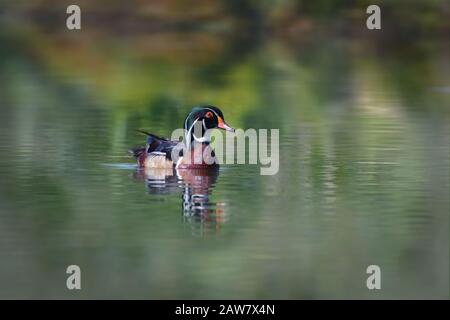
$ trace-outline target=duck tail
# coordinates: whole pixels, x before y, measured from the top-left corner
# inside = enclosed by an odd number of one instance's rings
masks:
[[[128,150],[128,153],[132,156],[137,160],[138,167],[143,167],[147,156],[146,149],[145,147],[137,147],[139,148],[135,148]]]
[[[160,137],[156,135],[143,130],[136,130],[137,132],[147,135],[147,136],[157,140],[161,140],[166,141],[167,139]]]
[[[144,147],[139,147],[137,148],[133,148],[128,150],[128,153],[132,156],[137,159],[143,155],[144,153],[145,155],[146,148]]]

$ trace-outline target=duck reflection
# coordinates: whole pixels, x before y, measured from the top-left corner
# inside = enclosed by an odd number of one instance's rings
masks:
[[[171,194],[180,193],[181,188],[181,212],[184,220],[196,227],[201,227],[196,231],[203,233],[210,230],[219,230],[222,223],[226,222],[225,204],[222,202],[213,202],[209,199],[219,174],[218,168],[208,168],[206,169],[192,169],[188,170],[178,169],[147,169],[137,171],[137,177],[144,180],[147,189],[150,194]]]

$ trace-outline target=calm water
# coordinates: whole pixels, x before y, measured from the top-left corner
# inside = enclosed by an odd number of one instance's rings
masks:
[[[379,54],[351,39],[330,40],[325,44],[310,43],[293,51],[274,39],[231,53],[212,38],[201,55],[195,45],[170,47],[171,37],[155,50],[142,47],[143,39],[68,37],[18,34],[1,34],[0,67],[0,297],[49,298],[449,298],[449,108],[448,63],[445,50],[432,42],[431,50],[405,56],[391,52]],[[260,176],[258,165],[226,165],[209,175],[194,173],[180,177],[138,172],[126,152],[128,148],[142,144],[144,138],[134,130],[145,129],[164,136],[180,126],[191,105],[207,101],[221,107],[229,124],[239,128],[280,128],[280,171],[275,176]],[[82,291],[70,293],[66,288],[66,266],[77,263],[82,269]],[[366,289],[366,268],[373,263],[382,269],[382,290],[375,292]]]

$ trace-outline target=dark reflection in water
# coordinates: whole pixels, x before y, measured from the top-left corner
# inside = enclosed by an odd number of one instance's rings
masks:
[[[219,175],[219,167],[189,170],[169,169],[138,169],[135,174],[135,178],[145,181],[145,185],[150,195],[158,195],[181,194],[181,213],[185,222],[191,224],[193,228],[193,232],[199,235],[204,235],[213,232],[218,232],[222,223],[227,220],[225,211],[226,203],[222,202],[211,202],[210,197]]]

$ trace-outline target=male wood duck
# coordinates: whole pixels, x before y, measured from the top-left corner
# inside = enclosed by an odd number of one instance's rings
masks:
[[[194,107],[187,116],[184,122],[184,129],[185,134],[183,143],[162,138],[150,133],[142,131],[141,132],[147,135],[146,146],[132,149],[128,151],[136,158],[139,168],[166,169],[174,168],[179,169],[202,169],[217,166],[214,153],[210,145],[210,141],[207,135],[207,130],[216,128],[228,131],[234,132],[234,129],[225,123],[223,114],[219,108],[207,105],[206,106]],[[177,155],[177,159],[172,159],[173,155]]]

